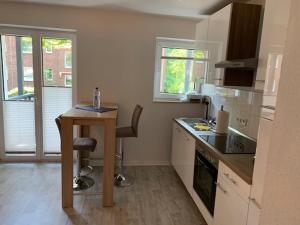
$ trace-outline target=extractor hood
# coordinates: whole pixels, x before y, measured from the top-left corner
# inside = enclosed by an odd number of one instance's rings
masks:
[[[258,59],[256,58],[251,58],[247,59],[242,59],[228,60],[219,62],[215,64],[215,68],[224,68],[241,69],[251,69],[255,70],[257,68],[258,64]]]

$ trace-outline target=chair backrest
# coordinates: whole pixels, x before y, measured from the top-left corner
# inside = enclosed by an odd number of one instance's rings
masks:
[[[140,117],[143,110],[143,107],[138,104],[135,107],[132,117],[131,125],[134,133],[137,137],[138,135],[138,126]]]
[[[59,115],[56,119],[55,117],[55,121],[59,131],[59,132],[61,138],[61,115]]]

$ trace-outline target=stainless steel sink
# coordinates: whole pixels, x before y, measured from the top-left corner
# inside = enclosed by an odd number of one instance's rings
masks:
[[[182,118],[184,119],[180,119],[187,124],[196,131],[202,131],[202,130],[195,127],[197,124],[202,123],[206,124],[207,126],[211,127],[208,122],[204,119],[198,118]]]
[[[197,118],[183,118],[182,121],[184,121],[186,123],[191,124],[200,123],[204,123],[208,124],[208,123],[205,119]]]

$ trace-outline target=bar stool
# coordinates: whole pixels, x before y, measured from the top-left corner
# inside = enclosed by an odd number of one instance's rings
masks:
[[[94,185],[94,180],[90,177],[86,176],[91,173],[92,173],[93,169],[91,166],[87,166],[88,173],[86,175],[82,175],[81,160],[82,160],[81,153],[84,151],[92,152],[94,151],[97,144],[97,141],[93,138],[80,138],[78,137],[73,140],[73,150],[77,150],[77,160],[76,177],[73,178],[73,190],[77,191],[80,190],[84,190],[89,188]],[[60,135],[60,137],[62,136],[61,131],[61,115],[55,119]]]
[[[120,187],[124,187],[129,186],[133,183],[133,179],[128,176],[126,176],[123,172],[123,163],[124,155],[123,142],[123,138],[132,137],[138,137],[138,127],[139,119],[143,109],[143,107],[139,105],[136,105],[132,116],[131,125],[130,127],[123,127],[117,128],[116,132],[116,136],[119,141],[119,153],[116,155],[119,160],[118,172],[115,176],[115,180],[114,182],[116,186]]]

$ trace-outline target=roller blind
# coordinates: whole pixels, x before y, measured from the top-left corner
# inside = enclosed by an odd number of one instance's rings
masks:
[[[35,123],[35,119],[34,102],[28,101],[3,101],[4,125],[5,149],[6,152],[36,152],[36,144]]]
[[[59,134],[58,129],[55,122],[55,118],[68,110],[72,107],[72,88],[54,87],[43,87],[43,145],[45,153],[56,153],[60,152],[60,138]]]

